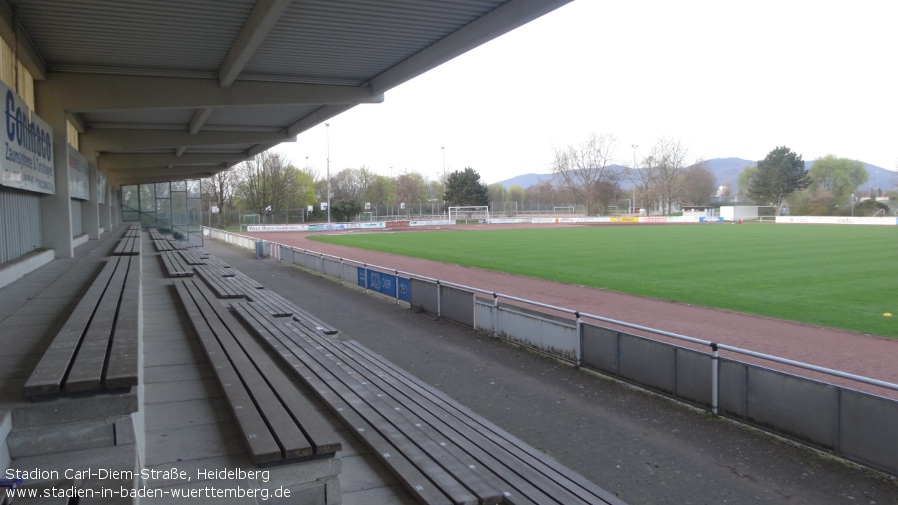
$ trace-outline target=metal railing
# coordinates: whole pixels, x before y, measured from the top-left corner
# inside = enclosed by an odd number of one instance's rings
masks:
[[[707,347],[709,352],[714,359],[715,370],[712,376],[717,377],[716,369],[720,350],[793,367],[893,390],[898,392],[898,384],[888,382],[772,355],[653,328],[523,298],[434,278],[415,273],[295,247],[269,241],[265,241],[278,246],[287,248],[293,251],[339,262],[342,265],[347,264],[359,266],[367,270],[372,269],[436,284],[438,286],[446,286],[489,296],[493,298],[496,307],[502,299],[574,316],[575,324],[579,325],[583,318],[597,321]],[[255,242],[261,239],[217,230],[213,231],[218,234],[225,234],[234,238],[224,240],[253,250]],[[717,414],[716,385],[712,385],[713,412]],[[441,317],[441,306],[438,287],[437,315]],[[272,257],[281,260],[279,252],[273,252]],[[341,281],[347,281],[343,278],[341,267]]]

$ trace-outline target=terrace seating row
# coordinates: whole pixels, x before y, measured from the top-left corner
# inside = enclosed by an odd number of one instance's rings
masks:
[[[237,422],[242,432],[253,462],[260,466],[266,466],[320,458],[331,457],[342,448],[333,431],[315,412],[312,406],[265,348],[249,334],[245,328],[199,279],[185,279],[175,283],[176,291],[207,354]]]
[[[169,277],[192,277],[194,274],[193,267],[183,261],[183,257],[179,253],[181,251],[171,250],[160,250],[160,258],[161,258],[166,272]]]
[[[136,224],[130,226],[123,237],[120,240],[113,253],[115,255],[136,255],[140,253],[141,245],[141,232],[140,225]]]
[[[134,255],[111,256],[89,287],[62,328],[58,333],[25,384],[24,394],[31,399],[44,399],[64,395],[105,393],[123,391],[138,384],[138,338],[140,290],[140,247],[138,236]]]
[[[254,303],[238,302],[231,304],[241,319],[274,350],[281,361],[292,368],[310,387],[364,442],[422,504],[489,504],[620,504],[620,500],[511,435],[357,343],[336,341],[292,320],[271,317],[264,308]]]

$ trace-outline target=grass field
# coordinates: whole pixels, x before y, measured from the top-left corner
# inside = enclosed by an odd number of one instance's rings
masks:
[[[425,233],[368,233],[315,236],[314,240],[462,265],[624,292],[638,295],[898,338],[898,229],[890,226],[747,225],[641,226],[563,228],[491,229]]]

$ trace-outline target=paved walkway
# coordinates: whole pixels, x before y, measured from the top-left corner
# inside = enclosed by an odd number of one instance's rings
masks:
[[[490,420],[630,503],[741,503],[750,502],[822,504],[851,503],[897,503],[898,489],[894,481],[831,459],[801,447],[660,398],[485,337],[469,329],[403,308],[393,302],[271,260],[255,260],[252,252],[207,239],[206,249],[340,330],[341,337],[359,341]]]

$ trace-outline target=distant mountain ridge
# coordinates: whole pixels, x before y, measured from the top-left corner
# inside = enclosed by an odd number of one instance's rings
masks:
[[[734,192],[738,190],[738,175],[747,167],[756,165],[757,161],[748,160],[734,157],[705,160],[705,165],[714,175],[718,186],[728,182],[732,187]],[[867,163],[862,162],[869,173],[869,180],[858,189],[866,190],[879,188],[885,190],[890,190],[894,188],[897,173],[893,171]],[[506,188],[513,186],[519,186],[525,189],[546,180],[552,180],[553,174],[549,173],[545,174],[527,173],[497,182]],[[814,160],[804,161],[807,169],[813,165]],[[631,186],[627,180],[621,185],[626,189]]]

